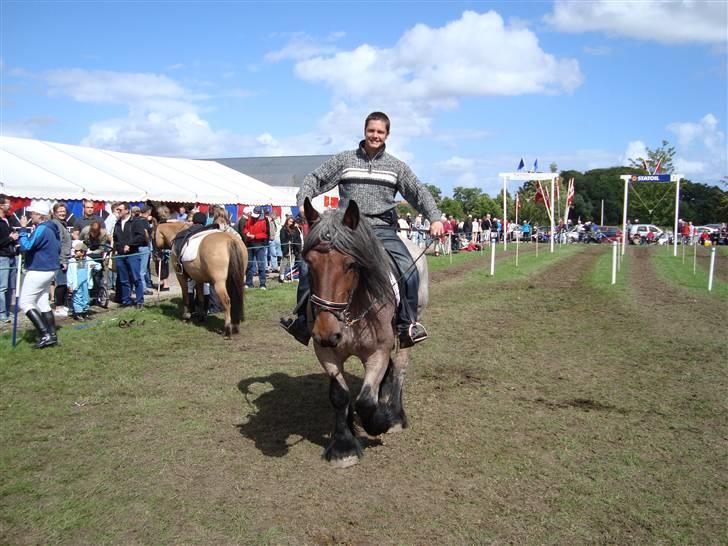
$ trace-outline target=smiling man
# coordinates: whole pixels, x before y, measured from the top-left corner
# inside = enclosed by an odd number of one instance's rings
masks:
[[[404,162],[386,152],[385,143],[390,133],[390,121],[387,115],[381,112],[373,112],[366,117],[364,128],[364,138],[357,149],[337,154],[304,178],[296,200],[301,208],[306,197],[311,199],[338,186],[340,195],[339,208],[345,209],[351,200],[355,200],[363,216],[369,220],[375,232],[396,265],[399,277],[405,275],[401,283],[404,293],[397,315],[397,328],[401,348],[409,347],[427,337],[426,329],[416,320],[417,313],[419,278],[409,251],[397,234],[396,194],[400,193],[411,206],[431,221],[430,233],[434,236],[442,235],[443,227],[440,218],[441,214],[434,199],[428,190]],[[281,319],[281,325],[299,341],[307,345],[310,336],[305,317],[305,303],[309,290],[307,271],[302,271],[300,277],[298,315]]]

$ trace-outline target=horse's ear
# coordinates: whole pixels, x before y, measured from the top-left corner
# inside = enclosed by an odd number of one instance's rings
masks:
[[[358,206],[354,200],[350,200],[344,215],[343,224],[353,230],[354,230],[358,227],[360,220],[360,212]]]
[[[311,203],[310,199],[307,196],[304,201],[304,215],[308,224],[311,225],[318,221],[320,217],[319,213],[316,210]]]

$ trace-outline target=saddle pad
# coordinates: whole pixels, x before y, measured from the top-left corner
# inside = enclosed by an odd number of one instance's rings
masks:
[[[208,230],[192,235],[183,248],[180,255],[180,260],[182,263],[193,261],[197,258],[200,244],[204,238],[212,233],[217,233],[220,231],[214,230]]]

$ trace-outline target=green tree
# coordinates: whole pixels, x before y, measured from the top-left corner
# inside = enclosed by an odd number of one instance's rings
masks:
[[[650,170],[655,170],[659,162],[661,172],[666,173],[674,173],[673,161],[676,151],[674,147],[669,145],[669,141],[663,140],[661,146],[655,149],[646,148],[647,153],[647,157],[629,158],[630,166],[640,170],[642,174],[652,174],[645,171],[645,163]]]
[[[440,205],[440,209],[443,213],[447,215],[451,215],[461,220],[464,216],[464,211],[461,202],[450,197],[446,197],[441,200]]]
[[[559,172],[557,163],[556,162],[552,162],[549,167],[551,173],[555,173]]]
[[[476,207],[478,199],[483,192],[478,188],[455,187],[453,191],[453,198],[461,204],[463,212],[466,214],[472,214]]]

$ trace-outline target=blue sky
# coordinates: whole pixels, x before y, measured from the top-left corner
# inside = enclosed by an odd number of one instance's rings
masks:
[[[457,185],[479,187],[491,194],[498,190],[498,172],[514,170],[521,155],[530,166],[537,157],[542,171],[555,161],[560,168],[584,170],[625,164],[666,140],[677,147],[676,168],[693,181],[717,184],[728,172],[726,126],[728,115],[728,4],[724,2],[278,2],[2,2],[0,10],[1,134],[133,152],[184,157],[223,157],[333,153],[354,147],[361,137],[363,119],[369,111],[383,110],[393,118],[388,150],[408,162],[423,181],[436,184],[447,194]]]

